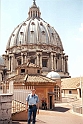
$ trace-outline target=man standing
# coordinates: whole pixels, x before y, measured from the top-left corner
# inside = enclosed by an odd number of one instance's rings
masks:
[[[39,100],[38,95],[35,94],[36,90],[34,89],[30,90],[33,92],[27,96],[29,97],[26,98],[26,110],[28,110],[28,124],[32,123],[31,122],[31,117],[33,114],[33,117],[32,124],[35,124],[36,118],[37,108],[38,110],[38,115],[39,113]]]

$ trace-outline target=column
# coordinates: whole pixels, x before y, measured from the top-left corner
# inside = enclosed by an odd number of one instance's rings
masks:
[[[64,59],[64,70],[63,70],[65,73],[65,56]]]
[[[60,54],[58,54],[58,59],[57,57],[58,63],[58,71],[62,70],[61,69],[60,57]]]
[[[53,64],[53,53],[51,53],[51,70],[55,69],[53,67],[54,62]]]
[[[68,72],[68,56],[66,56],[66,72]]]
[[[54,69],[56,72],[56,52],[54,55]]]
[[[13,70],[13,56],[11,56],[11,73]]]
[[[12,59],[10,60],[11,62],[10,61],[11,67],[11,73],[14,69],[15,71],[15,58],[14,54],[11,54],[10,58]]]
[[[13,81],[10,81],[9,84],[9,93],[12,93],[13,95],[14,91]]]
[[[4,60],[5,62],[6,67],[9,68],[8,56],[5,56]]]
[[[40,66],[42,69],[42,51],[40,54]]]
[[[11,70],[11,56],[9,54],[9,70]]]
[[[27,54],[25,54],[25,63],[27,63]]]
[[[39,67],[39,53],[37,53],[37,64]]]
[[[64,55],[62,53],[61,57],[62,61],[62,72],[64,72]]]
[[[23,64],[23,53],[21,53],[21,64]]]
[[[13,70],[15,70],[16,66],[15,53],[13,56]]]
[[[17,59],[15,56],[15,68],[18,66]]]

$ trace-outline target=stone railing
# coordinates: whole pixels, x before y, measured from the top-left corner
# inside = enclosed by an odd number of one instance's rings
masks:
[[[73,112],[80,113],[78,114],[83,114],[82,111],[82,105],[73,105]]]
[[[19,101],[14,100],[16,101],[14,101],[13,99],[12,104],[12,114],[20,112],[25,110],[25,106],[27,106],[25,104]]]
[[[12,104],[12,94],[0,94],[0,124],[12,124],[11,116]]]

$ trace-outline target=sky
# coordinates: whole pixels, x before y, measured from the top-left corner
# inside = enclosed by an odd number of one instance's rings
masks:
[[[61,39],[63,45],[64,51],[65,54],[68,55],[68,70],[71,77],[76,77],[83,76],[83,0],[36,0],[37,7],[38,6],[39,6],[41,13],[41,18],[51,25],[51,26],[55,28]],[[4,54],[5,52],[7,43],[10,36],[15,27],[19,24],[24,21],[28,18],[28,15],[29,7],[31,7],[33,3],[33,0],[0,0],[0,55]]]

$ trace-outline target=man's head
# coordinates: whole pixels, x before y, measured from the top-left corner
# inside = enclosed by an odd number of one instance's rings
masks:
[[[32,89],[31,92],[32,90],[32,95],[34,95],[36,90],[37,89]]]

